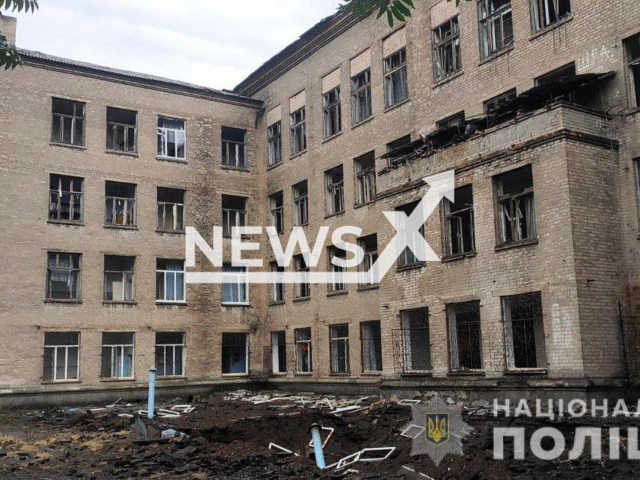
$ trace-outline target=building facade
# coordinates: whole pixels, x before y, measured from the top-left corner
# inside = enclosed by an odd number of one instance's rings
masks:
[[[289,388],[364,389],[401,393],[419,390],[440,390],[469,396],[520,395],[608,396],[636,384],[638,369],[638,159],[640,155],[640,7],[630,1],[594,5],[584,0],[472,1],[456,3],[421,1],[407,23],[392,28],[371,16],[361,19],[339,14],[324,20],[253,73],[230,93],[23,51],[24,67],[3,75],[0,122],[3,196],[8,227],[2,230],[7,265],[21,273],[2,279],[0,382],[5,403],[59,398],[72,392],[95,396],[142,390],[151,364],[159,370],[161,390],[192,389],[258,381]],[[273,225],[286,245],[293,227],[301,227],[312,242],[321,227],[357,226],[363,230],[357,241],[365,254],[358,285],[343,282],[345,270],[330,261],[346,254],[327,239],[317,266],[296,255],[290,266],[280,267],[265,238],[255,256],[276,279],[281,272],[331,271],[331,284],[246,284],[246,271],[227,266],[231,248],[224,248],[226,285],[184,285],[184,227],[193,225],[206,239],[213,226],[231,226]],[[396,233],[383,212],[410,212],[429,189],[421,179],[454,169],[456,181],[455,201],[443,200],[420,231],[443,262],[422,263],[408,250],[377,285],[367,271]],[[194,271],[210,269],[202,253]]]

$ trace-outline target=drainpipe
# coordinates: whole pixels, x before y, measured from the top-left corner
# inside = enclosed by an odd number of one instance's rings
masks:
[[[147,410],[148,414],[148,419],[153,419],[154,415],[155,390],[156,376],[156,368],[152,366],[149,370],[149,376],[148,399],[148,406]]]
[[[309,428],[311,432],[313,441],[315,458],[317,466],[321,469],[325,469],[326,465],[323,451],[322,446],[321,430],[322,426],[316,423],[310,426]]]

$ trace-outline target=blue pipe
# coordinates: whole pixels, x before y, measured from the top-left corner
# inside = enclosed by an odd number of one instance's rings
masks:
[[[155,394],[156,372],[156,368],[152,366],[149,370],[149,377],[148,400],[148,406],[147,410],[148,414],[148,419],[153,419],[154,415],[155,404]]]
[[[321,429],[321,424],[314,424],[310,426],[313,441],[315,458],[317,466],[321,469],[325,469],[326,465],[322,446]]]

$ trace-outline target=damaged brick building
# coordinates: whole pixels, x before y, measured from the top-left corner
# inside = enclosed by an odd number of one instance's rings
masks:
[[[158,367],[160,392],[173,393],[258,383],[284,388],[374,391],[389,395],[438,390],[464,397],[525,396],[612,396],[638,384],[639,257],[640,67],[640,6],[632,0],[594,3],[583,0],[477,0],[462,2],[419,1],[408,23],[391,28],[385,21],[339,14],[326,18],[244,80],[232,93],[22,50],[24,67],[1,75],[0,118],[4,264],[16,274],[3,276],[0,312],[0,404],[143,394],[150,365]],[[332,284],[247,285],[245,270],[224,265],[234,282],[223,285],[185,285],[184,226],[194,226],[204,235],[219,226],[274,225],[286,245],[293,226],[302,226],[311,240],[320,227],[359,226],[364,254],[360,285],[346,284],[330,259],[345,253],[327,242],[318,266],[308,266],[299,255],[285,271],[333,271]],[[368,269],[396,232],[382,212],[400,210],[409,214],[428,189],[421,178],[453,169],[456,173],[456,202],[445,200],[424,225],[423,234],[443,262],[423,263],[407,250],[379,284],[372,284]],[[275,278],[282,271],[264,238],[256,255]],[[197,256],[197,269],[208,270],[204,256]],[[15,32],[15,21],[5,18],[5,31]]]

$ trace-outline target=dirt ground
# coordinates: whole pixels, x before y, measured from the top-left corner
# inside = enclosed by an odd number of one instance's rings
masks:
[[[222,394],[158,402],[163,409],[176,404],[191,404],[195,410],[178,418],[143,419],[147,429],[146,437],[131,426],[137,420],[128,416],[147,406],[119,403],[114,407],[91,412],[91,407],[38,410],[9,410],[0,412],[0,479],[52,479],[69,478],[92,479],[216,479],[220,478],[253,479],[309,478],[394,479],[428,480],[425,475],[435,479],[516,479],[558,478],[568,479],[637,478],[638,461],[612,461],[605,457],[609,448],[603,448],[603,460],[590,460],[586,456],[570,462],[564,456],[555,461],[542,461],[533,457],[515,461],[507,450],[507,460],[493,460],[492,427],[521,424],[531,429],[541,427],[540,423],[529,419],[511,419],[465,415],[465,421],[476,430],[464,440],[464,456],[447,455],[437,468],[427,455],[411,457],[411,439],[401,436],[402,429],[411,420],[411,407],[373,398],[363,403],[365,409],[337,417],[328,409],[309,409],[321,395],[312,396],[313,404],[299,404],[287,399],[256,404],[240,399],[228,399]],[[358,462],[340,471],[334,469],[319,471],[313,459],[308,428],[313,422],[336,429],[325,447],[327,466],[366,447],[397,447],[391,457],[381,462]],[[567,422],[553,425],[565,432],[568,447],[573,444],[572,432],[576,425]],[[300,455],[279,455],[267,448],[272,442]],[[167,429],[176,430],[176,434],[169,439]]]

